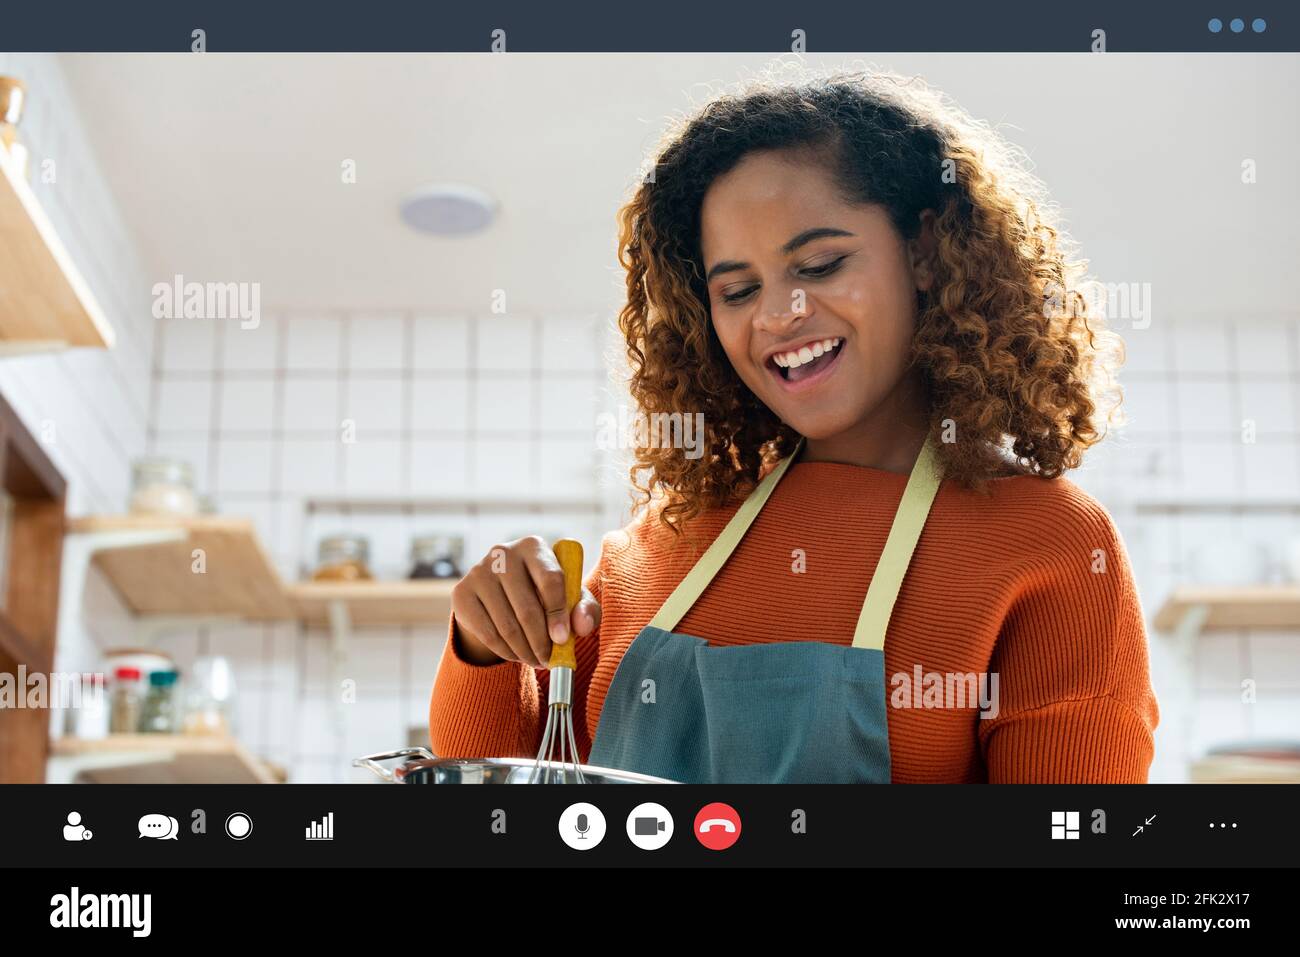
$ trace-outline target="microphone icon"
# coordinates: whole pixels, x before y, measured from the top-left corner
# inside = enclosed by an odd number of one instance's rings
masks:
[[[556,832],[563,843],[573,850],[587,851],[598,847],[606,837],[606,820],[601,808],[587,802],[581,801],[569,805],[559,816]]]

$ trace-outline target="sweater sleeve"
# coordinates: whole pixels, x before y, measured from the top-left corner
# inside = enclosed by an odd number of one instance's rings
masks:
[[[447,639],[433,685],[429,714],[430,749],[440,757],[535,757],[540,745],[546,717],[549,672],[515,661],[503,661],[489,665],[479,665],[465,660],[456,650],[456,621],[451,615]],[[589,635],[576,638],[573,714],[575,737],[583,761],[591,749],[586,719],[587,693],[598,657],[599,627]],[[603,549],[601,559],[584,583],[597,602],[601,604],[605,562]]]
[[[978,721],[978,736],[990,783],[1145,783],[1154,752],[1154,731],[1160,715],[1151,683],[1144,619],[1128,556],[1112,520],[1102,506],[1076,490],[1069,513],[1050,536],[1051,548],[1039,555],[1004,620],[990,666],[1000,684],[998,713]]]

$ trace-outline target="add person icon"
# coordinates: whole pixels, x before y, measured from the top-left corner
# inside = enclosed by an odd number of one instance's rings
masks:
[[[65,841],[77,841],[90,840],[93,836],[92,831],[81,824],[81,815],[75,811],[68,814],[67,823],[63,828],[63,834]]]

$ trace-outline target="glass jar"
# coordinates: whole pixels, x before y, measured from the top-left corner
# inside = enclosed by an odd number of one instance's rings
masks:
[[[139,730],[146,733],[173,733],[178,730],[177,713],[177,689],[178,673],[174,671],[156,671],[149,675],[149,686],[142,705]]]
[[[79,701],[75,700],[70,713],[72,735],[79,739],[96,740],[106,737],[109,732],[109,708],[103,675],[98,673],[80,675],[80,692]]]
[[[462,536],[446,535],[429,535],[413,538],[411,550],[412,569],[408,576],[409,579],[457,579],[461,577],[460,567],[463,559],[464,544]]]
[[[122,667],[115,671],[110,707],[110,734],[123,734],[136,733],[139,729],[144,695],[142,691],[140,669],[131,667]]]
[[[233,715],[235,704],[235,687],[233,670],[228,660],[221,656],[205,656],[196,659],[189,671],[183,729],[186,734],[215,734],[228,735],[233,733]]]
[[[368,567],[369,555],[369,540],[363,535],[343,534],[328,537],[321,540],[318,547],[318,562],[312,580],[326,581],[372,580],[372,576]]]
[[[193,472],[188,463],[176,459],[158,458],[149,458],[136,461],[133,465],[130,510],[133,514],[193,516],[198,512],[198,503],[194,489]]]

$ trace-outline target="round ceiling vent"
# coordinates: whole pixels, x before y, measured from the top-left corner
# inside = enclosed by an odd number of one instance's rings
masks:
[[[496,215],[497,204],[488,194],[477,188],[461,184],[435,184],[420,188],[406,197],[401,204],[401,217],[406,224],[418,231],[436,235],[453,236],[472,234],[487,227]]]

